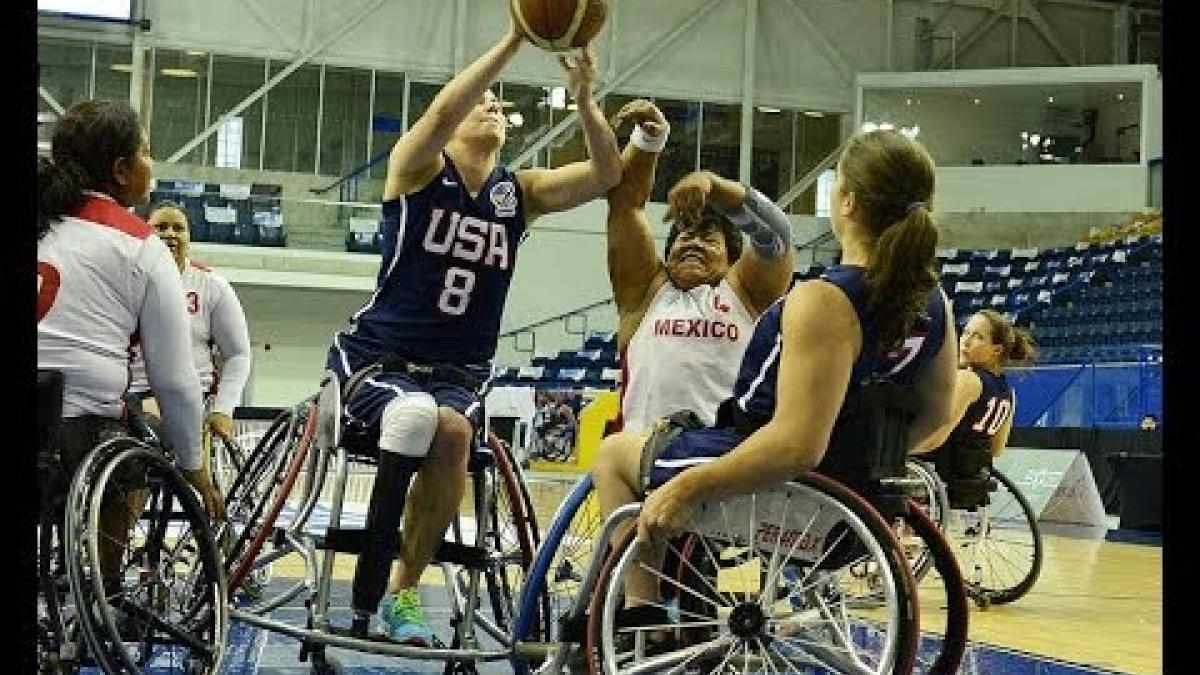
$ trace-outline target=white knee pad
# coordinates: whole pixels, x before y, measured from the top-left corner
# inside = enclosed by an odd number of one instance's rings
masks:
[[[438,425],[438,406],[432,396],[424,393],[414,393],[400,396],[389,402],[381,414],[379,449],[407,457],[419,458],[427,456]]]

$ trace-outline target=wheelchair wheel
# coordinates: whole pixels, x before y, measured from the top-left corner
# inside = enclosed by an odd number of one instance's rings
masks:
[[[514,640],[554,643],[567,642],[583,645],[585,641],[586,622],[565,626],[564,622],[571,610],[582,584],[603,524],[590,475],[585,474],[571,489],[550,522],[529,574],[529,581],[523,589],[521,606],[514,634]],[[528,673],[529,663],[516,658],[512,664],[517,675]],[[568,664],[574,673],[574,665]]]
[[[275,421],[246,460],[246,469],[237,477],[227,501],[228,522],[222,536],[225,568],[228,575],[228,588],[231,595],[238,593],[253,575],[261,573],[256,563],[312,449],[317,422],[314,405],[306,405],[280,415]]]
[[[484,578],[495,624],[504,636],[511,635],[516,619],[521,592],[533,561],[534,552],[539,542],[538,530],[531,500],[508,448],[493,434],[488,433],[487,443],[495,459],[495,479],[492,483],[491,511],[478,521],[478,525],[487,527],[488,544],[498,563],[484,574]],[[454,527],[455,537],[463,543],[463,527]],[[465,575],[460,570],[460,582],[466,587]]]
[[[678,548],[679,539],[669,544],[667,554],[677,556],[689,574],[664,573],[639,560],[640,545],[626,544],[610,553],[592,599],[588,634],[592,673],[614,674],[662,669],[675,672],[724,670],[809,673],[908,674],[913,667],[919,640],[918,607],[912,573],[891,528],[869,504],[849,489],[824,476],[809,473],[779,488],[700,505],[689,533],[697,539],[687,552]],[[676,590],[677,608],[653,602],[669,619],[653,624],[630,621],[618,626],[618,611],[625,603],[625,581],[634,569],[642,569]],[[882,606],[862,611],[847,599],[855,582],[849,569],[864,562],[876,566],[882,592]],[[665,632],[672,637],[649,648],[652,631]]]
[[[927,507],[910,499],[906,506],[903,519],[906,526],[920,542],[926,557],[926,565],[932,565],[941,581],[945,594],[947,613],[940,652],[920,659],[921,671],[928,675],[956,675],[966,651],[968,640],[969,606],[966,588],[952,549],[944,537],[941,529],[930,516]]]
[[[1025,497],[1008,477],[993,467],[989,473],[996,482],[996,489],[988,494],[988,503],[970,511],[957,512],[951,534],[957,544],[956,551],[969,593],[980,607],[1013,602],[1023,596],[1032,588],[1040,573],[1043,559],[1043,544],[1037,519]]]
[[[224,575],[205,511],[179,472],[155,449],[133,439],[118,439],[98,447],[81,464],[69,494],[66,516],[66,543],[69,551],[68,576],[71,592],[90,654],[105,672],[139,672],[152,661],[155,672],[219,673],[223,663],[228,624]],[[115,573],[106,583],[100,564],[100,552],[113,536],[101,530],[101,512],[107,495],[109,504],[123,505],[133,511],[133,524]],[[123,487],[118,477],[144,476],[146,488],[135,491]]]
[[[920,460],[909,460],[906,467],[907,477],[920,479],[923,486],[921,491],[909,497],[913,506],[921,509],[927,518],[939,531],[944,529],[949,500],[944,485],[933,468]],[[921,582],[931,566],[931,554],[922,538],[909,528],[897,533],[904,547],[917,582]]]
[[[79,633],[73,610],[69,609],[70,599],[67,577],[61,513],[43,512],[39,523],[38,544],[38,640],[37,660],[39,673],[52,674],[76,673],[78,669],[78,656],[82,637]]]

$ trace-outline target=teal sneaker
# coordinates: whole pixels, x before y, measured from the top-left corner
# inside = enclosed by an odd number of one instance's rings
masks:
[[[432,646],[432,633],[426,623],[420,595],[416,588],[401,589],[396,595],[387,594],[380,605],[380,617],[387,627],[389,635],[393,640],[414,646],[427,647]]]

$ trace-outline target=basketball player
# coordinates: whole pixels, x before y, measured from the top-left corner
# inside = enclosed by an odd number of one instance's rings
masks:
[[[153,169],[147,138],[134,111],[127,104],[104,101],[82,101],[69,108],[56,124],[51,145],[52,160],[39,159],[38,286],[37,310],[38,368],[61,371],[64,377],[62,438],[51,468],[57,475],[44,494],[48,499],[66,494],[79,462],[101,441],[127,433],[122,398],[128,386],[129,346],[139,340],[145,353],[147,377],[162,401],[164,431],[184,476],[199,492],[210,515],[223,519],[224,506],[203,464],[200,451],[201,397],[188,342],[188,321],[182,303],[183,286],[167,249],[149,226],[126,208],[147,200]],[[145,496],[144,475],[117,476],[118,490],[104,496],[101,518],[100,560],[106,586],[115,583],[129,530],[141,512]]]
[[[591,95],[595,60],[590,45],[576,58],[560,57],[569,91],[576,102],[590,160],[551,169],[510,170],[496,163],[505,138],[506,124],[501,102],[487,89],[522,46],[523,36],[511,21],[507,34],[442,89],[421,117],[391,151],[383,195],[382,262],[374,295],[354,316],[349,329],[335,334],[327,365],[343,384],[352,374],[376,362],[386,369],[354,389],[345,405],[349,426],[370,438],[379,448],[379,465],[367,518],[367,544],[358,559],[353,585],[354,629],[365,630],[376,607],[392,639],[416,645],[431,643],[416,585],[461,502],[474,426],[479,424],[477,393],[489,374],[503,308],[520,243],[528,225],[541,215],[568,209],[603,195],[620,181],[621,164],[616,140]],[[380,601],[395,552],[401,512],[404,520],[399,563],[390,584],[392,595]],[[403,507],[411,479],[408,509]]]
[[[229,282],[205,266],[189,258],[190,230],[187,217],[178,206],[160,205],[150,213],[148,221],[171,252],[182,279],[184,290],[184,304],[190,319],[191,348],[202,391],[211,398],[206,424],[209,431],[227,439],[233,436],[232,414],[240,399],[250,373],[251,349],[246,319],[237,296]],[[140,349],[136,349],[131,365],[130,392],[141,396],[144,409],[157,416],[159,411],[150,390]],[[219,370],[216,363],[219,355],[221,363]]]
[[[959,340],[959,368],[954,385],[953,412],[949,423],[928,441],[924,449],[937,448],[922,458],[932,461],[952,493],[958,478],[979,478],[1004,449],[1010,433],[1016,405],[1016,397],[1004,374],[1004,369],[1011,364],[1032,361],[1036,356],[1036,348],[1030,334],[1022,328],[1015,327],[1007,318],[993,310],[984,309],[978,312],[969,319]],[[958,503],[959,499],[952,497],[951,502]]]
[[[618,345],[623,361],[621,428],[636,432],[644,431],[657,419],[682,410],[696,411],[704,425],[714,423],[718,405],[729,393],[757,318],[789,288],[794,260],[790,222],[786,214],[756,189],[702,170],[682,178],[670,191],[668,218],[672,222],[662,260],[656,255],[644,208],[652,188],[657,160],[670,128],[661,111],[650,101],[634,100],[616,114],[615,126],[631,120],[636,125],[622,156],[624,170],[621,184],[608,195],[609,212],[607,223],[609,273],[619,318]],[[748,235],[750,247],[743,253],[743,232]]]
[[[910,445],[918,447],[949,420],[954,369],[954,330],[949,304],[937,283],[933,267],[938,236],[928,208],[934,186],[934,164],[920,144],[894,131],[877,131],[852,137],[840,158],[831,197],[833,230],[842,250],[842,264],[829,268],[821,278],[799,283],[760,317],[743,358],[731,398],[722,403],[715,426],[682,431],[670,424],[657,423],[653,434],[622,433],[614,436],[608,455],[601,455],[593,473],[603,514],[646,495],[637,524],[643,559],[649,565],[661,560],[663,541],[687,525],[699,501],[771,487],[821,464],[834,429],[856,424],[841,412],[844,404],[866,378],[879,377],[914,386],[920,409],[910,428]],[[657,579],[644,572],[631,576],[626,589],[627,620],[661,619]]]

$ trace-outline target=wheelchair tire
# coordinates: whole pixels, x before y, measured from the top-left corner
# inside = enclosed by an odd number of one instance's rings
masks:
[[[776,489],[702,505],[695,518],[697,527],[718,531],[720,535],[690,532],[724,546],[721,557],[708,563],[723,569],[721,560],[728,557],[739,570],[758,569],[758,576],[746,578],[760,590],[721,589],[721,577],[705,582],[705,589],[679,586],[678,597],[690,596],[717,610],[695,614],[681,601],[673,625],[714,635],[706,641],[691,637],[691,644],[675,650],[675,667],[700,657],[704,662],[721,660],[722,667],[739,654],[748,668],[756,644],[769,665],[781,658],[780,669],[797,670],[782,645],[796,658],[825,663],[826,671],[907,675],[914,667],[920,635],[915,579],[893,530],[863,498],[831,478],[810,472]],[[632,656],[645,668],[645,655],[617,653],[616,613],[623,603],[624,574],[637,563],[631,535],[625,544],[609,553],[591,600],[588,630],[590,669],[593,674],[618,675],[623,672],[618,659]],[[881,622],[859,614],[851,621],[843,605],[844,626],[836,625],[827,603],[844,598],[837,573],[861,561],[861,553],[872,556],[885,585],[884,602],[892,613]],[[788,530],[788,514],[794,504],[816,503],[814,514],[802,530]],[[797,640],[795,635],[824,632],[823,623],[833,625],[831,647],[817,646],[815,639]],[[827,508],[842,520],[815,534],[809,530]],[[749,503],[751,532],[737,534],[738,508]],[[689,552],[677,552],[681,559],[711,556],[714,548],[694,544]],[[819,542],[820,551],[805,551],[812,561],[797,553],[797,545],[802,541]],[[840,658],[855,661],[842,670],[829,663],[839,651]],[[798,625],[816,613],[830,617],[817,625]],[[780,500],[785,501],[782,520],[777,526],[759,519],[778,517]],[[780,599],[777,587],[785,581],[798,587]],[[797,607],[798,593],[811,594],[812,607]],[[780,629],[788,619],[793,622],[776,636],[764,634],[773,622]],[[785,531],[793,543],[781,559],[777,554],[790,544],[782,540]],[[880,654],[859,654],[878,643]],[[849,532],[861,538],[859,542],[843,542]],[[785,564],[797,577],[793,582],[784,573]],[[803,579],[795,571],[798,565],[807,565]],[[761,549],[775,537],[770,555]],[[877,626],[883,626],[887,632],[871,638]],[[731,520],[726,514],[726,505],[736,513]],[[705,574],[694,564],[684,567]],[[727,583],[744,572],[725,577]],[[760,495],[765,504],[757,511]],[[662,574],[659,581],[673,582]],[[761,597],[770,588],[770,598]]]
[[[68,577],[80,624],[89,652],[104,672],[139,672],[153,658],[167,662],[165,668],[190,673],[219,673],[223,666],[229,621],[224,574],[207,514],[183,477],[158,450],[133,439],[121,438],[100,445],[83,460],[69,493],[66,515],[66,545],[75,554],[68,557]],[[143,473],[146,477],[145,498],[122,556],[118,589],[106,588],[99,562],[101,509],[114,477],[123,471]],[[127,500],[133,492],[113,491],[114,495]]]
[[[975,531],[967,534],[959,544],[960,554],[960,566],[966,578],[968,592],[980,606],[1005,604],[1013,602],[1028,593],[1039,577],[1044,555],[1042,538],[1037,518],[1027,500],[1014,483],[995,467],[990,467],[990,476],[997,481],[997,490],[989,494],[989,504],[980,508],[979,513],[984,514],[976,524]],[[1005,569],[1012,569],[1014,558],[1027,562],[1028,567],[1019,569],[1011,578],[985,578],[985,570],[1000,568],[977,559],[976,553],[1008,544],[1017,547],[1018,554],[1005,556]],[[1011,516],[1005,519],[1013,527],[995,527],[1001,513]]]
[[[246,519],[246,525],[237,535],[235,543],[226,554],[225,561],[229,581],[228,586],[230,594],[235,593],[253,570],[255,562],[275,524],[299,475],[309,453],[312,449],[317,420],[315,404],[308,404],[294,411],[292,419],[288,421],[286,431],[273,443],[276,436],[267,433],[246,462],[253,468],[261,455],[263,464],[274,468],[268,472],[272,477],[267,489],[256,489],[261,483],[247,481],[242,484],[248,491],[248,498],[256,502],[248,509],[253,515]],[[278,452],[275,445],[279,442],[286,443],[284,452]]]

